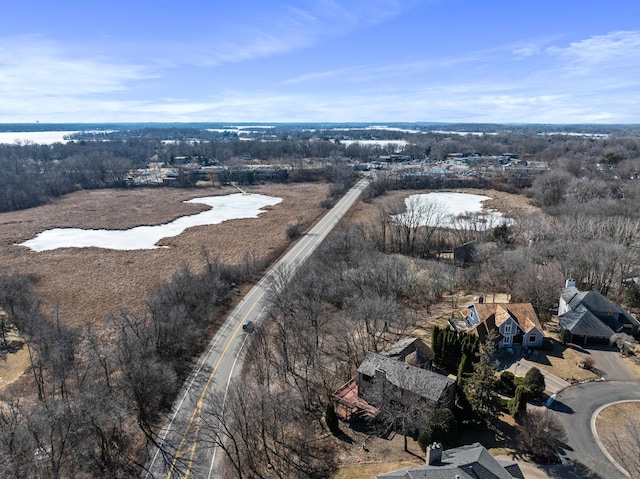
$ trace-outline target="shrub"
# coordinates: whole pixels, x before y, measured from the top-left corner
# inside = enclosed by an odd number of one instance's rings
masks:
[[[537,462],[550,463],[559,461],[555,450],[561,447],[566,437],[565,431],[557,418],[552,414],[547,411],[540,411],[536,410],[522,414],[521,419],[521,426],[518,432],[517,442],[521,453],[527,455]]]
[[[541,398],[546,386],[544,377],[539,369],[534,367],[529,370],[526,374],[522,385],[527,388],[531,391],[532,398],[537,399]]]
[[[287,239],[288,241],[292,241],[296,239],[300,236],[301,232],[301,225],[298,223],[294,224],[287,227],[286,233]]]
[[[514,382],[515,378],[513,373],[509,371],[503,371],[500,376],[500,381],[498,386],[500,391],[505,394],[513,395],[516,387]]]
[[[458,431],[457,423],[453,413],[448,409],[443,408],[432,411],[427,417],[426,424],[420,432],[418,439],[419,445],[423,452],[426,451],[426,447],[434,442],[440,442],[444,449],[450,448],[456,444]]]
[[[514,417],[517,417],[518,415],[526,410],[527,401],[531,395],[531,391],[527,387],[520,385],[515,389],[515,393],[514,397],[508,404],[509,413]]]
[[[571,340],[571,332],[567,329],[562,329],[559,334],[559,339],[562,344],[565,345]]]
[[[582,362],[584,369],[592,370],[593,369],[595,365],[595,361],[593,358],[589,357],[582,359]]]

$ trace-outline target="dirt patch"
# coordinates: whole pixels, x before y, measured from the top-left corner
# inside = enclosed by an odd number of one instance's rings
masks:
[[[30,363],[28,350],[22,338],[14,331],[7,334],[7,340],[9,347],[5,349],[4,345],[0,346],[0,389],[17,380],[28,367]]]
[[[624,357],[623,360],[628,369],[633,373],[638,381],[640,381],[640,359],[637,355],[640,351],[636,348],[636,356]]]
[[[366,424],[356,422],[351,425],[341,422],[341,434],[336,437],[331,437],[337,452],[337,463],[342,466],[339,472],[332,476],[332,479],[342,479],[371,478],[380,473],[387,472],[404,467],[418,466],[424,463],[424,456],[417,442],[410,437],[407,438],[408,452],[404,451],[404,437],[399,434],[391,433],[388,437],[383,438],[371,433]],[[363,467],[353,467],[359,464]]]
[[[169,279],[183,264],[199,271],[204,261],[202,255],[204,248],[227,263],[239,263],[248,253],[264,257],[282,251],[286,244],[286,227],[299,221],[306,229],[326,211],[319,203],[327,197],[327,184],[264,185],[245,189],[249,192],[284,198],[281,203],[268,209],[256,219],[231,220],[218,225],[189,228],[182,235],[162,241],[168,248],[134,251],[119,251],[94,248],[66,248],[37,253],[17,244],[32,238],[38,233],[56,227],[122,229],[142,225],[163,224],[182,216],[194,214],[207,209],[206,205],[191,204],[184,201],[197,197],[238,193],[236,188],[207,188],[186,190],[166,188],[82,191],[68,195],[44,206],[20,211],[0,214],[0,263],[7,272],[33,275],[38,279],[36,291],[46,299],[45,308],[56,309],[62,321],[73,326],[92,324],[99,326],[106,315],[122,308],[134,309],[140,306],[158,284]]]

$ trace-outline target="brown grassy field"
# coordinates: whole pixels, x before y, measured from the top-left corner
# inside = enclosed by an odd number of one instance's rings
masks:
[[[235,188],[203,188],[188,190],[167,188],[149,189],[80,191],[58,199],[47,205],[26,210],[0,214],[0,269],[13,273],[33,275],[37,278],[37,292],[43,296],[48,310],[58,309],[60,319],[69,325],[80,326],[88,324],[99,325],[107,314],[123,308],[134,309],[141,306],[156,285],[166,280],[185,263],[197,271],[203,263],[202,249],[228,263],[240,263],[248,252],[262,257],[282,250],[287,243],[286,228],[299,220],[308,227],[325,211],[319,204],[327,195],[327,184],[305,184],[253,186],[247,191],[284,198],[280,204],[269,208],[256,219],[231,220],[218,225],[190,228],[179,236],[163,240],[161,249],[130,251],[119,251],[95,248],[66,248],[41,252],[35,252],[17,244],[34,237],[37,233],[56,227],[123,229],[141,225],[163,224],[185,215],[194,214],[205,209],[206,205],[188,204],[183,201],[196,197],[237,193]]]
[[[612,405],[602,410],[597,417],[596,422],[596,429],[604,446],[617,462],[627,469],[633,476],[637,471],[634,467],[639,463],[633,458],[637,457],[638,451],[638,445],[640,430],[640,402],[636,401],[631,401]],[[633,459],[625,459],[628,457]]]

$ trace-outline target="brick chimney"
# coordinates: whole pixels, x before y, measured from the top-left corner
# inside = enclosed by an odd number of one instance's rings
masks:
[[[427,446],[426,453],[426,461],[428,465],[437,465],[441,463],[443,449],[441,444],[435,442],[431,445]]]

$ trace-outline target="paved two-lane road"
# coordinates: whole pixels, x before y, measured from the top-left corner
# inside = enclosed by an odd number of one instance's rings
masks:
[[[159,448],[154,448],[145,478],[164,478],[168,479],[187,478],[195,479],[221,477],[219,471],[222,455],[198,441],[202,408],[207,396],[213,392],[225,392],[231,379],[241,368],[243,347],[249,336],[242,329],[243,322],[249,320],[259,323],[267,304],[267,295],[281,271],[290,274],[307,259],[360,196],[369,181],[362,179],[305,235],[278,261],[248,293],[231,313],[200,358],[190,377],[185,383],[176,403],[171,418],[163,428],[159,436]],[[169,452],[168,456],[163,456],[163,450]]]
[[[596,411],[603,405],[625,400],[640,400],[640,382],[605,381],[575,385],[560,392],[552,407],[563,424],[567,435],[567,443],[571,449],[566,451],[567,458],[580,462],[605,479],[625,479],[624,475],[612,464],[599,447],[592,432],[592,419]]]

